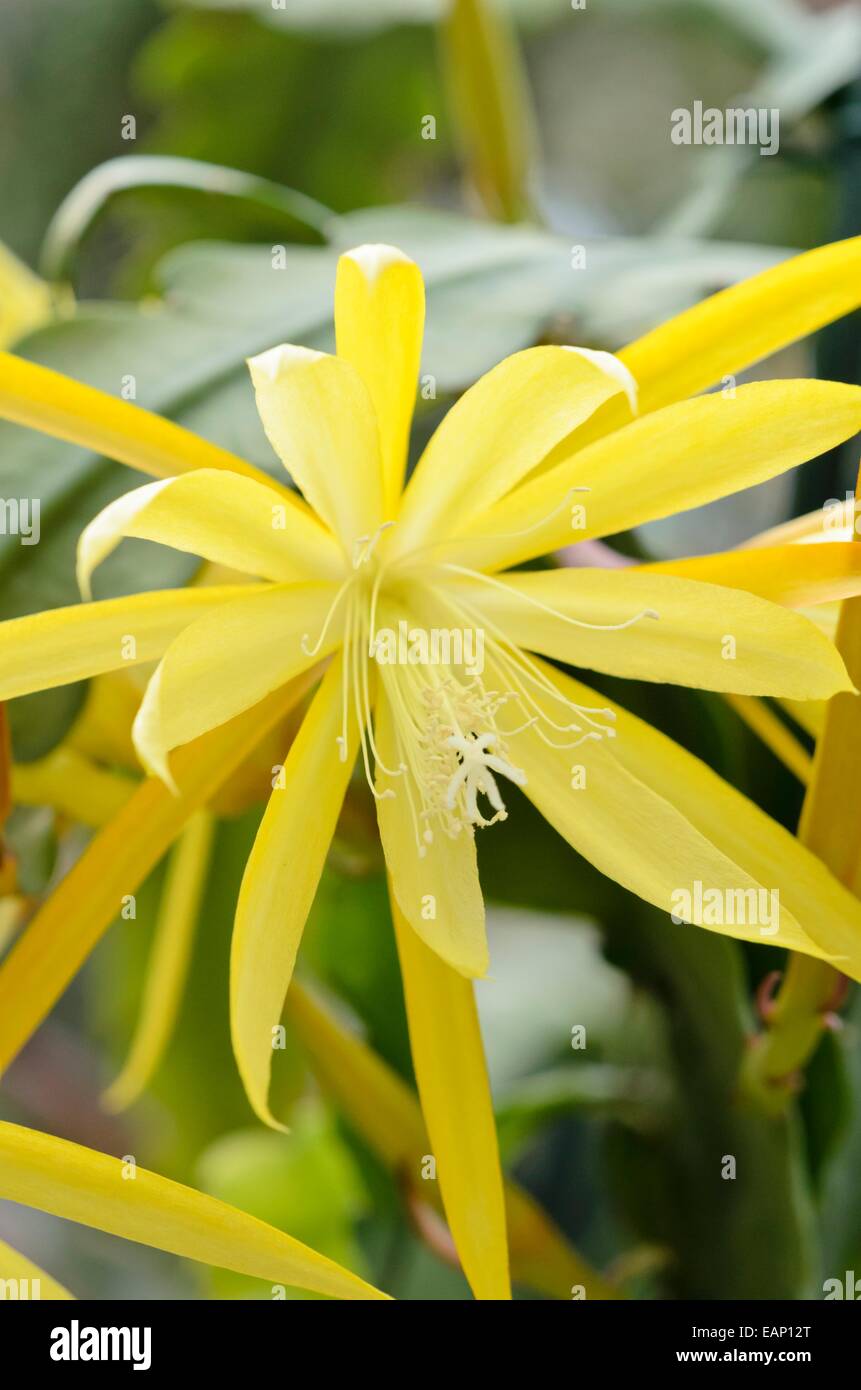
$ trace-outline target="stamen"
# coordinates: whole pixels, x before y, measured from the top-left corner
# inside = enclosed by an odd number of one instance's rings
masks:
[[[304,654],[310,657],[316,655],[320,649],[324,640],[338,604],[353,582],[353,577],[349,576],[339,588],[328,610],[319,636],[313,647],[309,648],[307,644],[310,639],[310,634],[304,634],[301,640],[301,648]]]
[[[577,619],[562,613],[528,594],[514,588],[491,575],[453,564],[440,564],[439,568],[471,578],[478,579],[516,598],[520,598],[534,607],[563,622],[582,629],[597,631],[623,631],[645,618],[658,620],[660,616],[658,612],[650,608],[645,609],[628,619],[616,624],[599,624]]]
[[[395,525],[395,520],[383,522],[373,533],[355,538],[353,545],[353,568],[358,569],[369,560],[382,533]],[[360,545],[364,547],[361,552],[357,554],[357,549]]]
[[[583,720],[599,730],[599,736],[615,737],[615,730],[605,728],[590,717],[594,714],[600,715],[612,722],[616,720],[615,712],[609,708],[589,708],[568,700],[526,653],[516,646],[498,626],[485,618],[462,600],[458,600],[458,607],[474,621],[483,622],[491,632],[490,641],[491,651],[509,673],[519,693],[514,696],[521,704],[531,705],[536,711],[536,719],[543,720],[558,732],[580,732],[580,725],[575,722],[558,724],[527,690],[521,677],[535,685],[541,692],[573,711]],[[559,748],[575,747],[580,742],[560,744],[547,738],[538,724],[535,731],[549,746]]]
[[[342,722],[341,733],[336,739],[339,749],[339,757],[341,762],[346,762],[348,755],[349,684],[349,666],[351,654],[351,645],[350,640],[352,613],[352,600],[346,619],[342,657],[342,688],[341,692],[342,700]]]
[[[360,714],[360,723],[366,731],[369,746],[377,767],[390,777],[400,776],[407,770],[402,762],[398,769],[390,769],[382,760],[375,741],[370,698],[368,663],[363,657],[361,661],[362,700]],[[356,647],[356,657],[358,661],[358,652],[363,651],[365,644],[364,626],[360,616]]]
[[[395,794],[390,788],[379,793],[371,773],[368,750],[367,728],[361,696],[359,662],[364,660],[363,653],[360,657],[360,634],[361,620],[354,602],[351,607],[350,623],[352,679],[354,704],[359,727],[359,741],[366,780],[373,796],[378,800],[394,798]]]
[[[347,594],[343,647],[341,731],[337,738],[341,760],[349,756],[348,722],[355,714],[363,769],[373,796],[378,800],[395,798],[398,792],[380,778],[402,779],[418,858],[423,858],[439,830],[451,838],[496,824],[508,816],[499,778],[520,786],[526,785],[526,772],[509,757],[506,741],[532,730],[550,749],[568,750],[615,735],[613,709],[584,706],[566,696],[546,669],[518,646],[496,622],[481,611],[480,596],[474,604],[454,591],[448,578],[434,595],[435,604],[452,615],[456,627],[480,629],[491,661],[505,687],[491,690],[461,659],[454,667],[440,669],[433,663],[381,664],[374,678],[368,667],[377,654],[377,614],[383,592],[399,612],[402,600],[387,587],[394,570],[400,580],[412,556],[380,562],[373,558],[380,535],[395,523],[386,521],[372,534],[357,538],[353,551],[353,572],[336,591],[314,646],[306,633],[302,645],[307,655],[316,655],[324,644],[339,604]],[[500,578],[453,563],[439,563],[440,576],[454,575],[486,584],[573,628],[605,632],[622,631],[645,618],[658,619],[656,611],[648,608],[619,623],[598,624],[567,615]],[[392,716],[395,766],[389,768],[381,757],[374,730],[374,679],[384,688]],[[514,728],[505,729],[501,713],[511,704],[519,710]],[[374,575],[358,573],[373,560]],[[428,588],[426,572],[416,581]],[[555,509],[565,505],[574,488]]]

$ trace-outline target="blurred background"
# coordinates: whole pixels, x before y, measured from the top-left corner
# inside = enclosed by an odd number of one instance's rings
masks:
[[[417,420],[415,450],[457,394],[503,354],[541,340],[615,348],[690,303],[795,251],[861,232],[861,8],[838,0],[512,0],[500,5],[488,49],[437,0],[7,0],[0,11],[0,234],[16,293],[3,305],[4,263],[0,261],[0,330],[16,350],[117,393],[130,377],[135,398],[271,469],[242,359],[281,340],[328,345],[337,250],[366,240],[394,241],[420,261],[429,284],[426,372],[435,385]],[[820,1291],[824,1275],[861,1267],[861,1079],[857,1008],[841,1038],[825,1037],[796,1117],[782,1125],[740,1113],[730,1098],[756,986],[780,956],[671,923],[581,862],[520,800],[509,821],[480,842],[481,875],[490,904],[492,976],[478,991],[506,1162],[586,1255],[638,1297],[797,1297]],[[374,1156],[314,1086],[299,1046],[288,1048],[283,1085],[292,1135],[269,1134],[254,1123],[234,1068],[227,1027],[227,959],[237,884],[262,809],[255,797],[220,820],[185,993],[168,1053],[142,1098],[121,1115],[106,1114],[98,1098],[121,1066],[138,1014],[164,871],[139,894],[136,920],[119,922],[7,1077],[0,1114],[136,1161],[252,1210],[404,1298],[465,1298],[467,1286]],[[384,883],[361,786],[354,787],[303,947],[302,966],[371,1046],[409,1080],[409,1053]],[[0,426],[0,494],[17,496],[22,469],[43,504],[43,543],[30,552],[0,537],[0,617],[75,601],[73,545],[85,522],[131,482],[125,469],[6,425]],[[212,1272],[0,1203],[0,1232],[84,1298],[270,1297],[257,1282]],[[802,788],[719,697],[603,680],[594,683],[676,737],[792,828]],[[724,547],[854,487],[853,457],[845,450],[745,495],[613,540],[623,555],[671,555]],[[0,918],[0,951],[90,833],[54,806],[27,805],[14,810],[6,834],[19,869],[14,916]],[[695,103],[779,110],[780,151],[672,144],[671,111]],[[40,760],[78,725],[93,695],[76,687],[16,703],[10,712],[16,760]],[[857,315],[751,372],[861,380]],[[185,582],[191,560],[131,541],[104,568],[99,595]],[[743,1177],[721,1182],[719,1155],[737,1154]],[[280,291],[272,293],[271,254],[287,249]]]

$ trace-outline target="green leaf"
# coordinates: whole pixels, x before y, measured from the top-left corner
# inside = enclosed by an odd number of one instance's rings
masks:
[[[670,1091],[666,1077],[659,1071],[637,1066],[623,1067],[601,1062],[577,1062],[536,1074],[509,1090],[500,1101],[497,1117],[503,1154],[507,1155],[521,1147],[544,1125],[573,1113],[614,1118],[634,1129],[655,1127],[658,1115],[667,1109]]]
[[[41,271],[46,279],[56,281],[70,278],[80,244],[111,201],[120,194],[143,189],[179,189],[241,200],[273,214],[284,221],[288,230],[310,228],[322,238],[323,228],[335,214],[304,194],[268,180],[233,169],[203,161],[162,155],[133,155],[110,160],[92,170],[77,184],[60,204],[47,230],[42,248]]]
[[[339,1135],[330,1111],[317,1100],[307,1100],[293,1111],[289,1135],[276,1134],[260,1129],[245,1129],[225,1134],[203,1152],[196,1165],[197,1182],[201,1189],[275,1226],[331,1258],[361,1271],[363,1264],[354,1236],[355,1221],[366,1212],[367,1198],[350,1151]],[[221,1298],[261,1297],[260,1281],[222,1271],[213,1271],[213,1285]],[[285,1298],[310,1297],[294,1290],[286,1289]]]

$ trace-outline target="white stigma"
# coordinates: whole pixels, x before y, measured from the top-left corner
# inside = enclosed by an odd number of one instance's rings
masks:
[[[527,785],[525,773],[491,750],[498,740],[498,735],[491,731],[474,736],[452,735],[445,742],[460,758],[459,766],[448,782],[445,799],[446,809],[453,811],[459,796],[463,795],[467,820],[470,824],[486,827],[507,818],[507,812],[493,773],[501,775],[519,786]],[[478,794],[486,796],[496,814],[489,820],[484,818],[478,808],[477,799]]]

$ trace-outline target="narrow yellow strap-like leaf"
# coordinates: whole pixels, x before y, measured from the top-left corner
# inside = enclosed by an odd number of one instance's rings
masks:
[[[713,394],[673,404],[639,419],[566,458],[518,488],[463,530],[463,539],[452,546],[472,568],[504,567],[577,541],[618,533],[634,526],[701,505],[779,475],[853,436],[861,427],[861,387],[816,380],[776,380],[740,386],[733,395]],[[588,489],[582,497],[575,494],[575,488]]]
[[[839,695],[825,705],[799,825],[798,836],[854,896],[853,902],[861,895],[861,807],[856,793],[861,777],[861,709],[857,695]],[[797,1091],[797,1076],[814,1054],[843,985],[839,971],[802,956],[790,957],[781,985],[765,1020],[766,1028],[745,1055],[741,1078],[744,1090],[770,1113],[787,1109]],[[840,604],[835,640],[856,686],[861,682],[861,598],[854,597]],[[858,971],[840,961],[836,963],[843,972],[858,978]],[[861,479],[856,489],[855,508],[861,503]],[[854,945],[861,936],[861,929],[856,929]]]
[[[99,828],[118,813],[135,789],[135,782],[129,777],[98,766],[89,758],[64,743],[42,759],[28,763],[15,763],[12,774],[12,790],[15,801],[18,805],[48,806],[57,812],[90,827]]]
[[[209,867],[215,821],[208,811],[200,810],[191,817],[171,852],[156,922],[137,1025],[125,1065],[103,1097],[104,1106],[113,1112],[125,1109],[140,1096],[155,1073],[167,1048],[180,1006],[190,963],[194,938]]]
[[[700,391],[719,382],[725,375],[734,374],[861,306],[861,236],[808,251],[710,297],[633,342],[619,354],[640,384],[642,412],[650,411]]]
[[[21,1126],[0,1122],[0,1197],[176,1255],[276,1283],[284,1284],[343,1299],[382,1299],[388,1297],[347,1270],[277,1229],[212,1197],[158,1175],[129,1162]]]
[[[815,741],[821,737],[823,730],[829,702],[780,700],[780,704],[797,724]]]
[[[383,480],[383,508],[387,518],[394,516],[405,473],[410,428],[418,385],[425,313],[424,283],[418,266],[395,247],[365,244],[346,253],[339,258],[335,296],[335,318],[337,354],[357,370],[368,388],[378,422]]]
[[[62,1285],[22,1254],[4,1242],[0,1240],[0,1290],[0,1298],[33,1301],[60,1301],[71,1300],[75,1297]]]
[[[514,222],[526,218],[530,209],[529,176],[536,142],[534,121],[525,73],[508,17],[501,14],[495,0],[450,0],[441,27],[442,50],[454,110],[455,126],[468,174],[491,217]]]
[[[511,1298],[503,1183],[490,1087],[472,984],[426,946],[400,912],[392,894],[392,911],[402,975],[413,1061],[423,1114],[432,1146],[446,1216],[465,1274],[477,1299]]]
[[[379,430],[370,391],[358,370],[343,358],[284,343],[248,360],[258,409],[269,442],[315,512],[339,538],[349,563],[356,559],[356,542],[370,539],[383,520],[382,479]]]
[[[4,245],[0,242],[0,348],[6,347],[47,321],[51,315],[51,291],[47,283],[35,274]]]
[[[164,590],[50,610],[0,623],[0,700],[7,700],[160,658],[172,640],[192,621],[223,603],[251,592],[245,585]]]
[[[737,548],[746,550],[763,547],[776,547],[790,544],[847,542],[859,539],[859,531],[856,527],[856,515],[851,493],[846,499],[833,499],[813,511],[777,524],[758,533],[741,543]]]
[[[834,541],[817,544],[781,544],[770,546],[748,546],[735,550],[649,564],[643,567],[648,572],[673,575],[746,590],[778,603],[799,608],[861,595],[861,543]]]
[[[284,1015],[295,1031],[308,1055],[317,1079],[345,1110],[355,1128],[390,1169],[398,1171],[420,1163],[422,1155],[427,1152],[427,1132],[415,1093],[376,1053],[339,1023],[334,1015],[300,979],[294,979],[286,999]],[[427,1188],[436,1192],[436,1183]]]
[[[861,702],[855,694],[838,696],[829,703],[822,735],[817,742],[814,761],[814,773],[804,804],[799,830],[800,838],[854,894],[861,895],[861,812],[856,797],[857,788],[861,785]],[[861,682],[861,599],[853,599],[841,605],[836,641],[855,680]]]
[[[342,657],[335,656],[303,721],[272,792],[244,872],[237,905],[231,952],[230,983],[231,1029],[236,1060],[249,1099],[257,1115],[270,1126],[283,1128],[269,1111],[268,1096],[274,1044],[300,941],[337,823],[355,757],[355,721],[343,729]],[[347,739],[342,760],[338,739],[345,734]]]
[[[728,703],[748,726],[800,782],[806,785],[809,780],[812,763],[811,756],[785,723],[764,700],[750,696],[729,694],[725,696]]]
[[[157,481],[120,496],[100,512],[83,530],[77,546],[77,577],[82,594],[89,598],[91,575],[125,538],[140,538],[160,543],[249,575],[278,582],[339,578],[343,568],[339,550],[333,539],[295,496],[273,492],[272,488],[230,473],[201,469],[180,477]]]
[[[287,998],[285,1014],[300,1041],[321,1087],[332,1096],[361,1136],[397,1178],[410,1182],[420,1199],[443,1211],[438,1182],[418,1178],[429,1150],[427,1131],[415,1093],[383,1060],[352,1033],[347,1031],[313,994],[295,979]],[[504,1189],[513,1278],[555,1298],[570,1299],[576,1286],[584,1287],[587,1298],[614,1299],[620,1294],[580,1257],[537,1204],[514,1181],[506,1180]]]
[[[241,474],[276,489],[280,485],[251,464],[174,423],[131,403],[117,398],[36,363],[4,352],[0,354],[0,417],[84,447],[157,478],[167,478],[198,468],[219,469]]]
[[[92,759],[132,771],[136,774],[140,773],[140,763],[131,738],[131,727],[141,701],[140,672],[119,670],[102,674],[90,681],[82,711],[66,737],[65,745]]]
[[[0,1072],[4,1071],[48,1013],[100,939],[177,836],[192,814],[207,802],[262,738],[285,716],[307,689],[307,680],[300,678],[242,715],[178,752],[173,769],[181,794],[175,797],[158,779],[148,779],[139,786],[115,818],[100,831],[51,894],[0,967]]]

